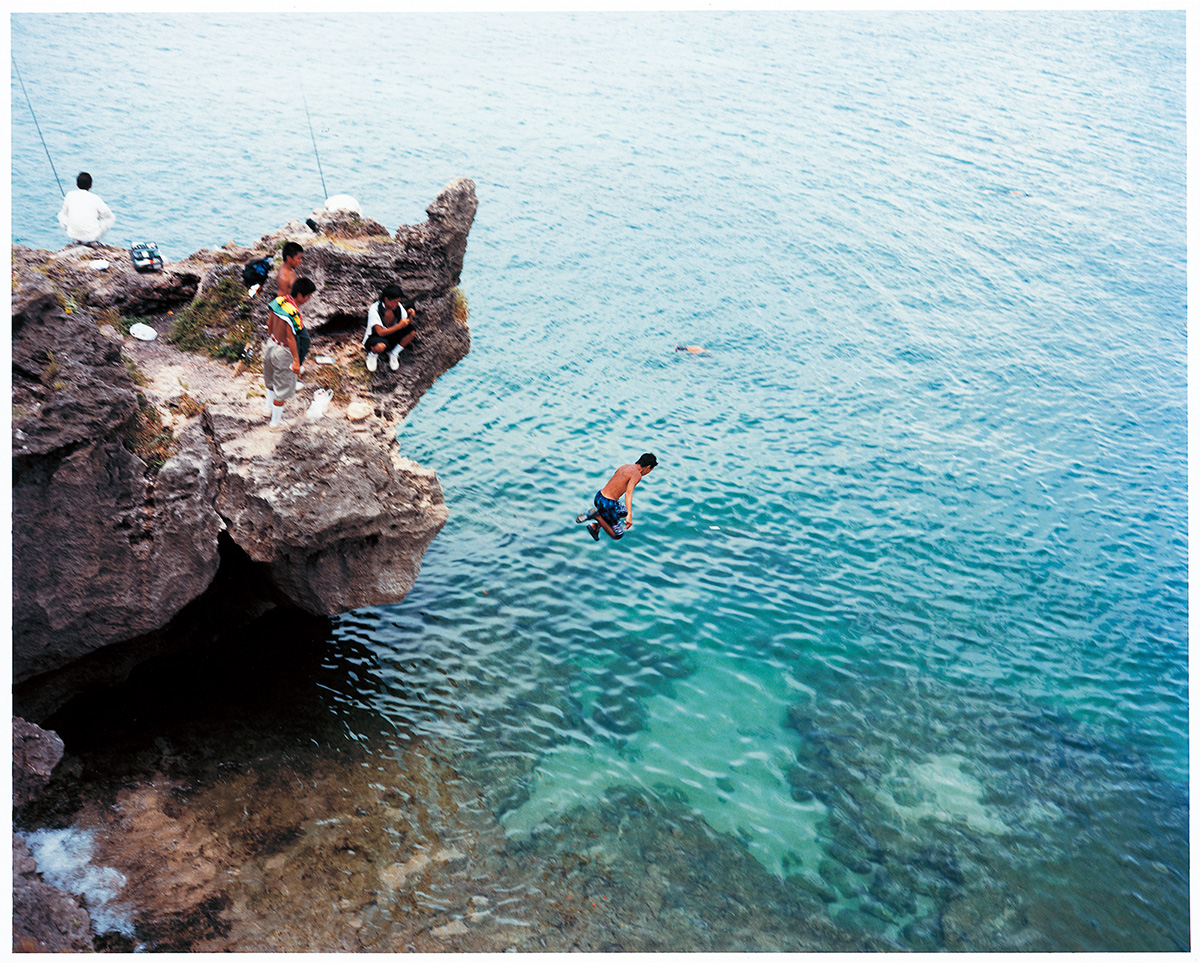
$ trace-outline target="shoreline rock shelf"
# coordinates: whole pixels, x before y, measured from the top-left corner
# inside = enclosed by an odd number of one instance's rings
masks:
[[[155,274],[138,275],[123,251],[102,271],[90,265],[97,252],[72,249],[55,254],[13,247],[13,654],[14,712],[36,721],[90,686],[122,679],[137,662],[192,637],[219,611],[224,629],[283,603],[320,616],[402,600],[413,584],[424,552],[448,516],[436,474],[400,456],[394,428],[437,378],[469,353],[470,339],[456,288],[477,203],[472,181],[461,177],[447,185],[429,208],[426,224],[400,227],[392,238],[375,222],[347,212],[314,212],[317,232],[298,219],[252,247],[200,252]],[[303,380],[310,382],[318,355],[331,355],[344,370],[363,369],[320,420],[304,418],[311,393],[303,389],[288,407],[289,430],[268,432],[260,375],[171,346],[163,336],[180,310],[254,258],[275,251],[285,239],[305,245],[302,272],[319,286],[303,313],[314,338]],[[385,283],[398,279],[418,313],[418,340],[398,371],[366,376],[360,346],[363,311]],[[123,317],[155,315],[160,338],[144,343],[117,330]],[[264,331],[267,296],[249,302],[256,335]],[[147,437],[171,440],[157,458],[138,456]]]

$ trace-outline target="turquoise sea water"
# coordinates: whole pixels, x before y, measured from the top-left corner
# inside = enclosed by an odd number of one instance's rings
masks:
[[[1187,666],[1185,68],[1183,13],[492,15],[292,18],[290,55],[260,53],[282,30],[274,17],[13,16],[12,48],[63,185],[84,167],[119,217],[115,236],[157,241],[170,258],[233,239],[245,243],[318,205],[322,192],[300,94],[307,98],[329,193],[348,192],[385,225],[414,221],[450,177],[472,176],[480,201],[462,280],[471,310],[472,354],[436,384],[398,432],[403,454],[437,470],[451,513],[405,602],[335,620],[317,693],[333,738],[385,756],[412,739],[436,738],[484,794],[514,848],[538,848],[554,830],[628,787],[702,821],[780,881],[818,894],[832,921],[910,947],[947,946],[952,909],[973,898],[995,918],[968,949],[1167,950],[1189,947]],[[57,248],[57,189],[18,84],[12,91],[13,235],[17,243]],[[615,465],[653,450],[661,464],[636,491],[636,526],[622,542],[595,544],[572,521]]]

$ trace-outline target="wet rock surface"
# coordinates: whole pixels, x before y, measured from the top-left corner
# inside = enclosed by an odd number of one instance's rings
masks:
[[[13,807],[19,807],[33,800],[50,780],[52,772],[62,758],[64,750],[63,743],[57,734],[43,729],[22,719],[13,717]]]
[[[46,883],[38,872],[37,862],[23,838],[14,833],[12,850],[13,862],[13,904],[12,916],[13,950],[19,952],[47,952],[88,951],[94,949],[90,916],[78,898]],[[63,743],[56,733],[45,730],[20,718],[13,718],[13,807],[18,808],[30,803],[38,796],[49,781],[64,752]]]
[[[12,913],[13,951],[24,953],[49,953],[93,951],[94,945],[90,918],[80,899],[48,885],[39,876],[35,859],[22,838],[13,834],[13,908]]]

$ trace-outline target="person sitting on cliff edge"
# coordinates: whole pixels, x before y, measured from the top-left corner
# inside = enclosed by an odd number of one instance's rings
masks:
[[[387,350],[391,370],[396,371],[399,366],[398,356],[411,341],[415,333],[415,311],[411,308],[406,311],[400,303],[402,291],[398,284],[388,284],[381,293],[380,298],[368,307],[366,329],[362,344],[367,354],[366,367],[369,372],[377,371],[378,355]]]
[[[100,197],[89,192],[93,182],[90,173],[82,172],[77,175],[77,189],[67,193],[57,217],[60,224],[73,241],[91,247],[99,247],[102,239],[115,222],[115,215]]]
[[[299,308],[309,301],[316,289],[314,282],[306,278],[298,278],[291,287],[291,295],[278,297],[271,302],[268,317],[269,336],[262,355],[267,405],[270,416],[270,430],[281,431],[287,426],[282,419],[283,404],[295,393],[301,365],[311,343],[311,338],[301,319]]]

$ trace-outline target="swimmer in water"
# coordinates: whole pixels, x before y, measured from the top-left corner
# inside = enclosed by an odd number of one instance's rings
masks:
[[[704,354],[708,350],[701,346],[691,345],[676,345],[676,351],[686,351],[693,354]]]

